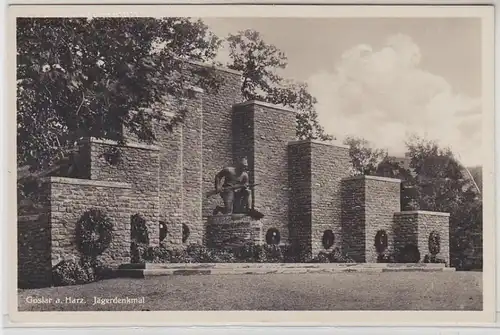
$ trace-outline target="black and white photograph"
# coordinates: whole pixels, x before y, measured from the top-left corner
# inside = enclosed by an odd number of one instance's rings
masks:
[[[493,6],[432,10],[377,8],[376,14],[338,14],[335,7],[311,8],[265,9],[223,15],[223,7],[209,6],[205,16],[195,5],[181,11],[172,6],[152,6],[148,12],[115,12],[110,5],[102,13],[90,6],[60,14],[56,11],[37,15],[37,10],[15,12],[11,57],[15,75],[15,140],[17,220],[13,229],[16,312],[116,312],[198,312],[209,311],[330,312],[351,311],[476,312],[478,316],[493,310],[492,289],[494,255],[493,234],[493,112],[492,48]]]

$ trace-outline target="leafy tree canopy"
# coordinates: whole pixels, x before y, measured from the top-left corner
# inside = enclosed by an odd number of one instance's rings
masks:
[[[411,167],[416,175],[419,208],[425,210],[444,212],[450,213],[450,232],[451,254],[455,262],[459,259],[469,258],[465,253],[469,252],[471,246],[481,248],[482,242],[481,238],[482,230],[482,198],[466,168],[458,161],[449,148],[441,148],[436,142],[424,140],[417,137],[412,137],[407,142],[408,153],[411,158]]]
[[[248,100],[258,100],[290,107],[297,110],[297,128],[296,132],[298,139],[317,139],[326,141],[332,140],[333,136],[327,134],[319,123],[318,116],[315,106],[318,100],[310,94],[306,83],[298,83],[285,79],[277,73],[287,67],[287,56],[274,45],[266,43],[258,32],[249,29],[230,36],[227,39],[229,45],[231,62],[227,66],[243,73],[243,81],[241,89],[244,98]]]
[[[450,149],[441,147],[435,142],[412,136],[406,141],[407,153],[405,159],[399,159],[388,156],[384,150],[376,149],[367,141],[361,138],[349,137],[344,142],[350,146],[350,154],[355,174],[374,175],[402,179],[401,205],[403,210],[413,210],[417,209],[450,213],[450,237],[451,253],[454,260],[467,258],[466,253],[472,245],[481,247],[482,217],[482,201],[481,196],[467,170],[456,158]],[[409,164],[404,163],[407,158]]]
[[[344,139],[343,143],[349,146],[349,153],[351,160],[354,175],[372,175],[376,174],[379,164],[387,158],[388,154],[386,150],[378,149],[374,147],[366,140],[362,138],[353,136],[349,136]]]
[[[123,140],[122,132],[124,128],[144,140],[154,140],[154,132],[151,125],[152,113],[145,110],[160,102],[167,94],[183,100],[189,93],[188,86],[194,85],[211,88],[216,86],[216,80],[208,75],[192,76],[184,70],[190,65],[185,60],[207,62],[213,59],[221,42],[201,21],[193,21],[187,18],[94,18],[20,18],[17,22],[17,76],[18,166],[27,164],[36,169],[48,165],[74,145],[75,141],[84,136]],[[182,109],[165,127],[170,128],[184,117]],[[207,71],[206,68],[195,70],[191,71]]]
[[[441,148],[436,142],[426,140],[416,137],[411,137],[407,142],[408,154],[411,160],[409,165],[416,175],[418,182],[420,197],[420,208],[426,210],[440,211],[454,213],[462,206],[475,201],[478,195],[470,178],[467,174],[464,166],[458,161],[449,148]]]

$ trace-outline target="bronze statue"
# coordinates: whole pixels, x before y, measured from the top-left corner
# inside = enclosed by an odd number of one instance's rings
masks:
[[[218,206],[215,208],[213,214],[215,215],[222,211],[223,214],[242,213],[248,213],[250,209],[249,199],[250,197],[249,177],[247,172],[248,168],[248,163],[246,158],[240,158],[235,167],[227,167],[221,170],[215,177],[215,193],[220,194],[224,203],[224,207]],[[223,181],[221,186],[222,179]]]

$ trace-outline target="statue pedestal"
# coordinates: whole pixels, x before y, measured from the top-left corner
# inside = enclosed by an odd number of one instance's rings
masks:
[[[256,220],[244,214],[233,214],[231,215],[222,215],[210,216],[207,218],[206,235],[206,245],[210,248],[228,248],[237,247],[247,243],[262,244],[262,224],[260,220]]]

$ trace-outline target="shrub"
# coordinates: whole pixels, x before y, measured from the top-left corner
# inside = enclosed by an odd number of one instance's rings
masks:
[[[63,260],[55,266],[52,270],[52,278],[54,286],[61,286],[76,285],[78,281],[82,281],[78,279],[79,274],[81,276],[82,272],[81,269],[76,269],[81,266],[77,262],[70,260]]]
[[[300,255],[295,251],[298,249],[290,245],[257,245],[252,243],[248,243],[238,247],[216,249],[197,244],[189,244],[186,249],[174,250],[169,250],[163,244],[159,247],[146,247],[142,245],[136,245],[132,248],[135,252],[133,259],[141,259],[141,262],[166,263],[269,263],[302,262],[305,263],[326,263],[330,262],[341,263],[355,263],[347,254],[342,254],[337,247],[331,252],[322,251],[314,258],[307,254]]]
[[[141,255],[139,263],[143,262],[158,263],[224,263],[235,262],[236,260],[234,253],[230,250],[219,249],[211,249],[201,245],[195,244],[191,244],[186,249],[176,250],[178,249],[171,250],[162,245],[158,247],[146,247],[142,245],[139,245],[134,248],[136,251],[136,255]],[[134,256],[134,260],[138,258],[138,256]]]
[[[421,256],[417,246],[412,244],[407,244],[406,246],[401,249],[400,249],[396,252],[396,256],[395,258],[396,262],[401,263],[418,263],[420,260]]]
[[[246,263],[248,262],[251,263],[282,263],[285,259],[282,250],[283,246],[275,245],[264,245],[246,244],[232,250],[233,257],[229,257],[235,261]]]
[[[462,254],[464,253],[460,253],[458,254],[454,254],[450,255],[450,266],[454,267],[458,270],[468,271],[473,270],[475,270],[482,271],[483,267],[483,262],[482,257],[475,257],[473,258],[467,255]]]
[[[317,262],[320,263],[330,263],[331,261],[331,254],[327,252],[323,251],[321,251],[316,258]]]
[[[446,264],[446,261],[443,259],[439,258],[435,255],[427,255],[429,254],[425,255],[424,260],[423,258],[423,263],[435,263]]]
[[[101,280],[114,278],[116,276],[116,272],[111,268],[101,263],[103,262],[98,261],[94,263],[94,269],[96,277],[95,278],[96,281]]]
[[[300,245],[292,244],[284,245],[280,246],[282,251],[283,259],[284,263],[308,263],[317,261],[317,257],[314,257],[311,253],[306,251]]]
[[[134,263],[144,263],[146,260],[147,255],[146,254],[148,250],[150,247],[149,246],[145,244],[141,244],[136,242],[132,242],[131,245],[131,262]]]
[[[342,253],[339,248],[335,248],[331,253],[330,260],[332,263],[355,263],[355,261],[345,253]]]
[[[317,256],[315,257],[310,254],[301,254],[299,258],[298,264],[299,263],[318,263],[318,259]]]
[[[234,253],[229,250],[225,250],[223,249],[221,250],[216,250],[213,255],[214,255],[213,262],[216,263],[235,263],[236,259]]]
[[[89,281],[96,281],[104,279],[109,279],[115,277],[115,272],[111,268],[104,265],[100,260],[84,258],[84,259],[80,260],[80,263],[87,274]]]
[[[79,263],[80,266],[76,268],[81,268],[82,271],[85,272],[85,276],[80,276],[86,278],[85,283],[90,282],[96,281],[97,280],[96,269],[95,267],[96,263],[94,260],[90,259],[81,259]]]
[[[195,263],[194,259],[188,254],[186,250],[171,250],[170,252],[171,258],[171,262],[174,263]]]
[[[298,261],[299,257],[299,251],[300,251],[296,246],[292,245],[281,245],[280,247],[282,255],[283,255],[283,261],[286,263],[295,263]]]
[[[234,252],[228,249],[220,249],[208,248],[200,245],[192,244],[186,250],[187,255],[196,263],[234,263],[236,260]]]
[[[314,257],[309,256],[309,257],[304,259],[303,262],[308,263],[355,263],[355,261],[350,258],[347,254],[342,254],[339,248],[335,248],[330,252],[325,251],[321,251]]]
[[[434,231],[432,231],[429,236],[428,245],[429,250],[431,255],[435,255],[439,253],[440,251],[440,236],[438,232]]]
[[[379,253],[379,254],[377,258],[377,262],[380,263],[395,263],[396,261],[396,255],[392,252],[388,250],[383,251],[385,252]]]
[[[215,256],[215,251],[204,246],[195,244],[191,244],[186,248],[186,252],[189,257],[196,263],[210,263],[214,262]]]
[[[84,258],[77,261],[75,260],[63,260],[53,267],[52,272],[52,281],[55,286],[65,286],[83,284],[114,277],[114,271],[111,269],[103,266],[102,262],[89,258]]]
[[[252,244],[246,244],[237,248],[233,249],[234,256],[237,261],[245,263],[250,262],[248,263],[254,262],[258,259],[258,255],[259,251],[256,245]]]
[[[258,262],[265,263],[282,263],[284,262],[284,258],[280,246],[272,244],[267,244],[269,245],[264,245],[259,247],[258,254]]]
[[[143,255],[142,259],[146,262],[155,263],[170,263],[172,260],[171,252],[165,248],[161,246],[157,246],[159,247],[148,247],[144,249]]]

